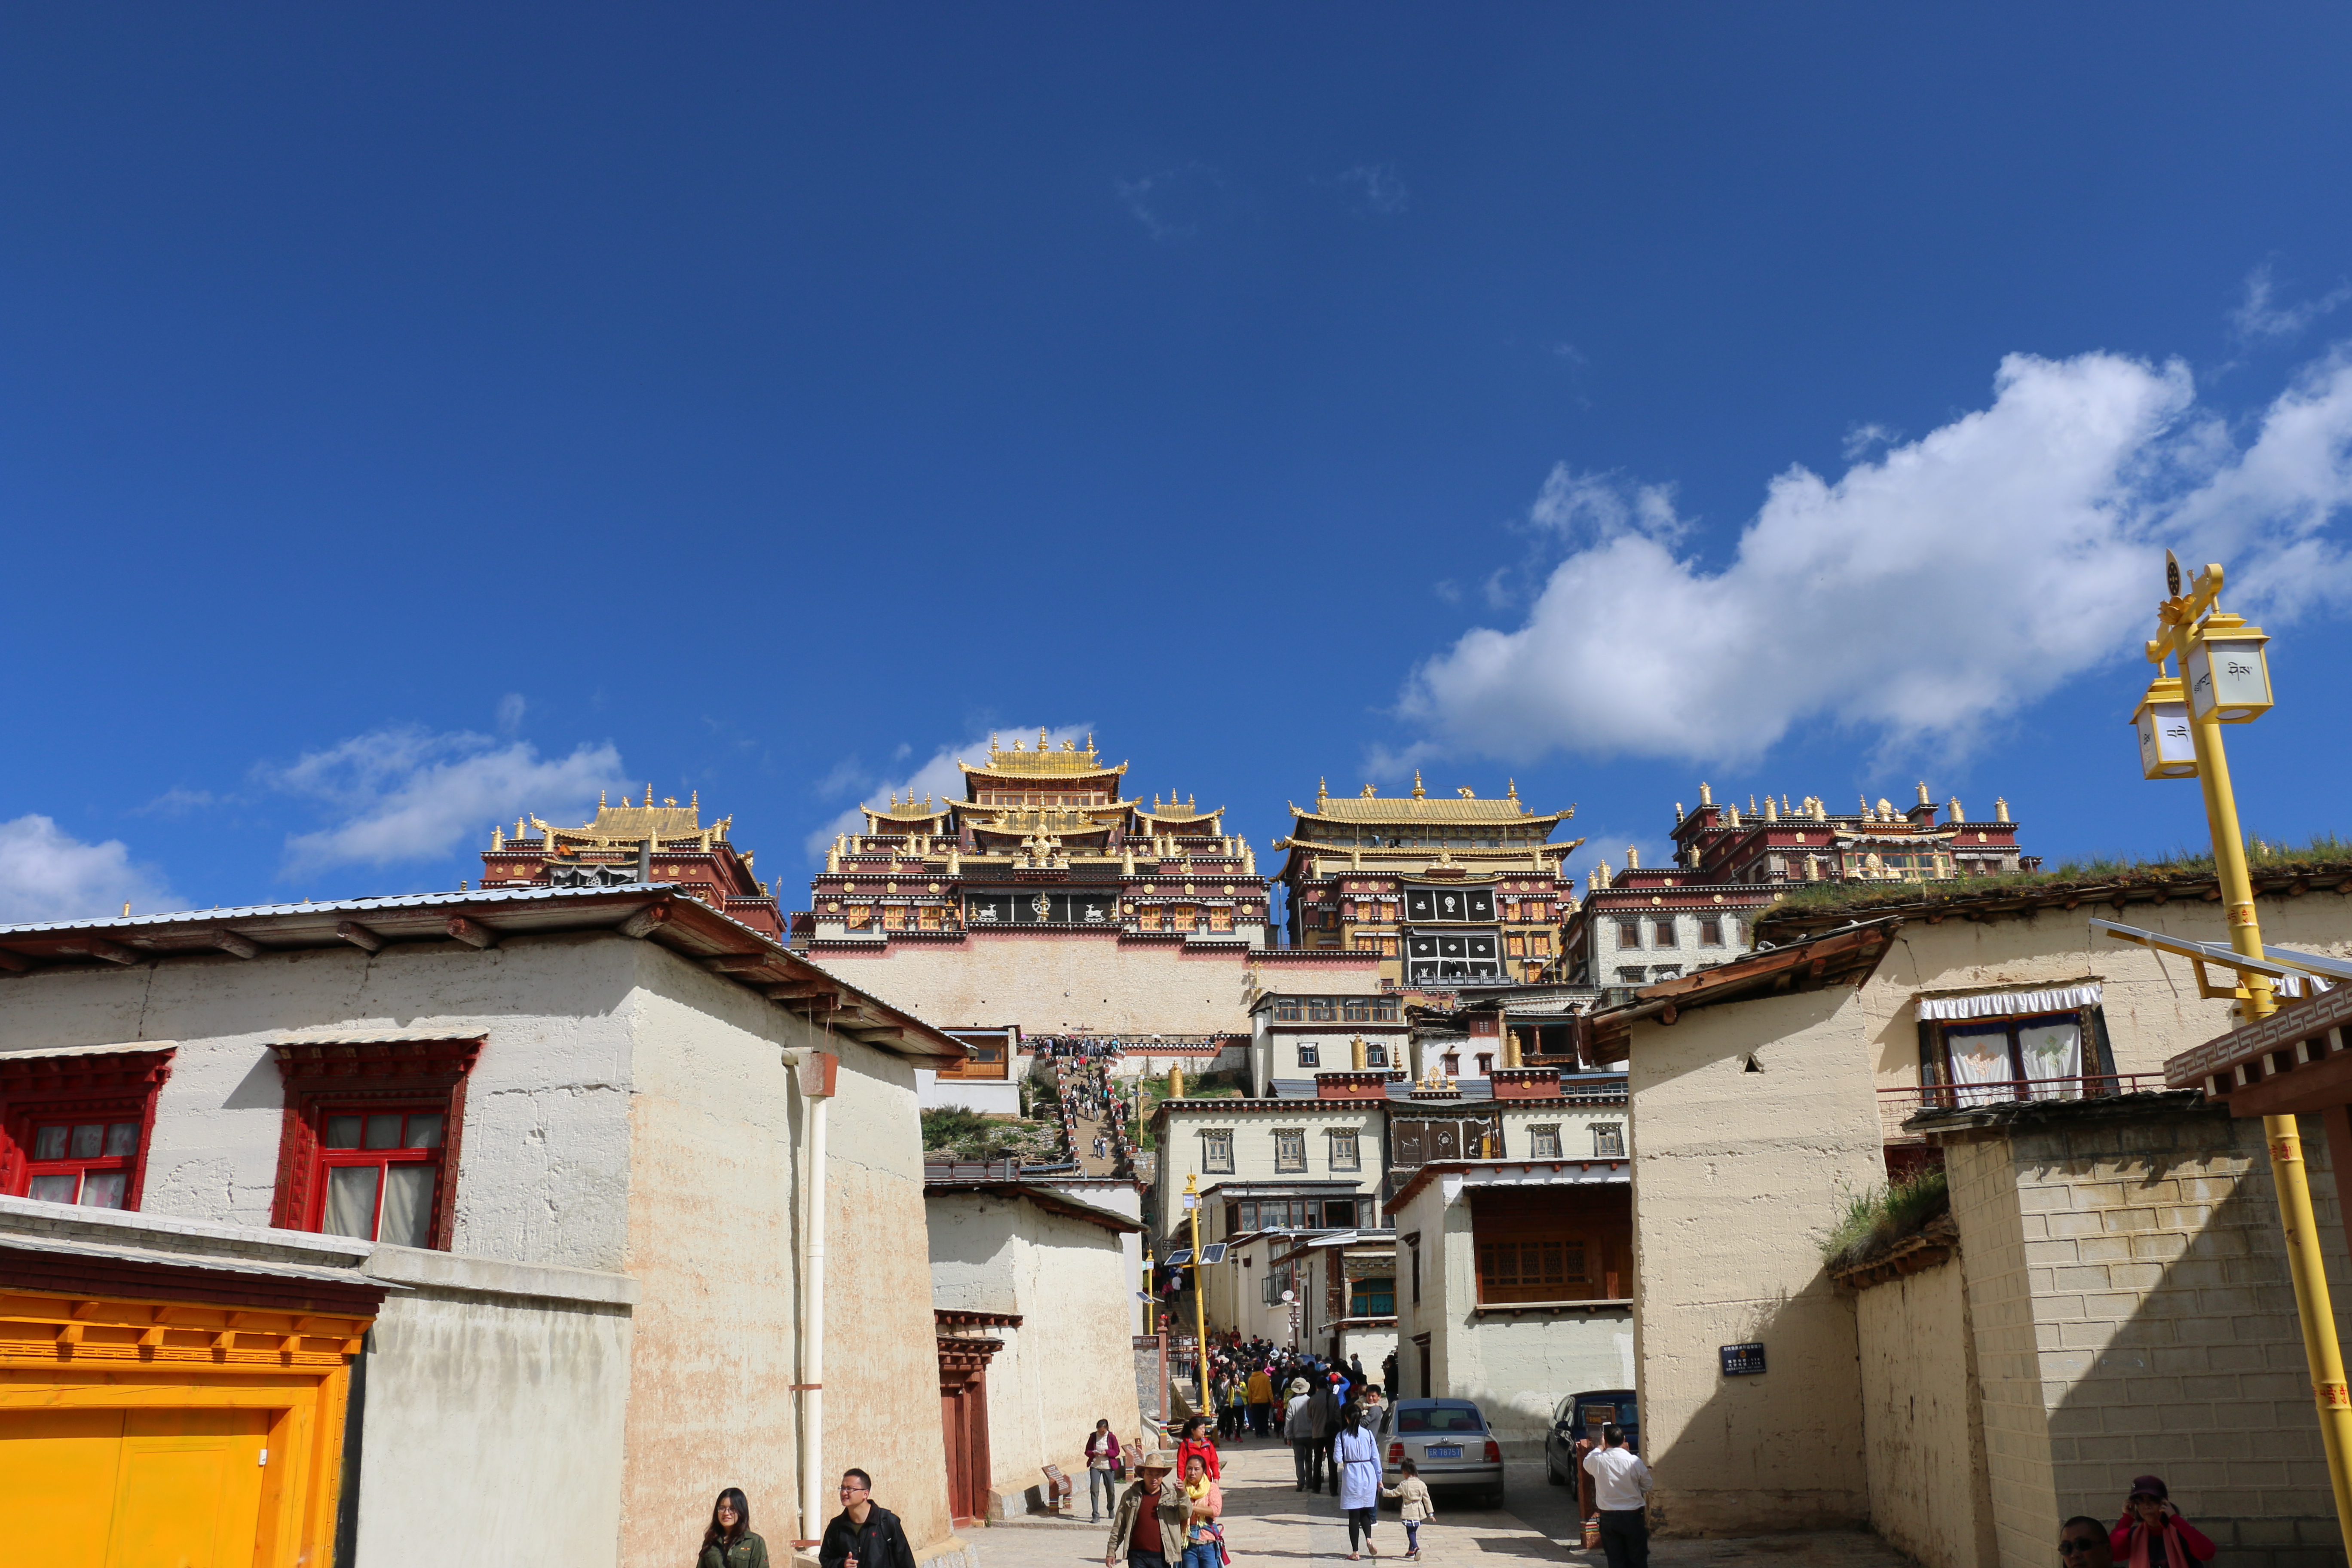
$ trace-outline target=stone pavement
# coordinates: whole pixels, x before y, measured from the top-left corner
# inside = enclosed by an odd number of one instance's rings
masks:
[[[1223,1451],[1227,1538],[1235,1568],[1303,1568],[1346,1563],[1347,1528],[1332,1497],[1297,1492],[1289,1448],[1280,1443],[1247,1441]],[[1501,1560],[1605,1568],[1603,1553],[1570,1545],[1580,1538],[1571,1491],[1544,1486],[1540,1463],[1509,1466],[1506,1509],[1474,1508],[1442,1495],[1435,1500],[1439,1519],[1423,1528],[1421,1568],[1511,1568]],[[1916,1568],[1911,1560],[1870,1534],[1824,1531],[1808,1535],[1653,1542],[1652,1568]],[[1099,1568],[1108,1530],[1087,1522],[1084,1489],[1077,1499],[1078,1521],[1013,1522],[965,1533],[979,1552],[983,1568]],[[1391,1507],[1382,1511],[1374,1534],[1381,1559],[1402,1563],[1405,1533]]]

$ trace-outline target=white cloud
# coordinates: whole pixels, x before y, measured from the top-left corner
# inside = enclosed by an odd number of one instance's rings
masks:
[[[2275,285],[2271,262],[2265,261],[2252,269],[2246,280],[2243,300],[2230,315],[2232,329],[2242,341],[2284,340],[2297,336],[2312,323],[2352,300],[2352,283],[2341,284],[2323,296],[2290,307],[2274,304]]]
[[[985,763],[989,742],[983,738],[940,748],[919,768],[900,778],[872,778],[859,805],[844,811],[805,837],[804,848],[811,860],[821,860],[838,836],[865,832],[864,804],[885,805],[891,796],[959,801],[965,794],[960,762]],[[1056,748],[1066,740],[1085,745],[1091,725],[1080,722],[1049,730],[1048,742]],[[855,787],[854,761],[836,765],[826,777],[826,783],[838,788]],[[1034,745],[1034,740],[1023,732],[1005,732],[1000,737],[1008,747],[1016,739]],[[898,757],[911,755],[911,748],[900,746]]]
[[[520,693],[507,693],[499,701],[497,708],[497,726],[500,733],[510,735],[519,731],[526,710],[526,700]]]
[[[1363,210],[1382,216],[1392,216],[1402,213],[1408,205],[1409,192],[1393,166],[1384,163],[1369,163],[1353,166],[1339,176],[1339,184],[1353,189]]]
[[[2352,569],[2329,525],[2352,494],[2352,364],[2339,354],[2315,365],[2265,411],[2252,443],[2241,450],[2219,421],[2198,411],[2188,370],[2097,353],[2061,362],[2014,354],[2000,364],[1990,405],[1851,468],[1833,484],[1800,467],[1780,475],[1720,568],[1675,552],[1684,527],[1669,489],[1554,469],[1529,515],[1569,547],[1517,629],[1475,628],[1414,671],[1401,707],[1445,745],[1515,759],[1560,750],[1706,761],[1750,760],[1803,721],[1828,719],[1875,731],[1885,742],[1964,745],[1984,726],[2106,661],[2136,657],[2161,586],[2161,550],[2176,545],[2185,562],[2229,563],[2232,607],[2285,616],[2352,599]]]
[[[1194,162],[1131,180],[1115,179],[1112,184],[1121,203],[1156,240],[1189,237],[1198,233],[1202,224],[1221,216],[1228,205],[1224,184],[1214,169]]]
[[[152,868],[132,864],[128,847],[119,839],[91,845],[68,836],[48,816],[28,815],[0,825],[0,920],[11,922],[70,920],[118,915],[127,900],[136,911],[151,913],[179,907],[179,900]]]
[[[505,743],[471,732],[432,733],[415,727],[390,727],[352,738],[263,775],[274,786],[330,804],[341,818],[330,828],[289,837],[286,869],[290,872],[355,864],[379,866],[446,855],[464,839],[522,811],[536,812],[551,820],[583,820],[600,789],[627,786],[614,747],[581,745],[566,757],[542,759],[528,741]]]

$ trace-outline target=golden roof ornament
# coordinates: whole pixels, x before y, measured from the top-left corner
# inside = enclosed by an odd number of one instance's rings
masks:
[[[1713,805],[1710,784],[1703,781],[1700,785],[1700,798],[1702,810]]]
[[[1927,807],[1933,805],[1927,784],[1922,779],[1917,784],[1917,804],[1923,807]]]
[[[1515,802],[1518,800],[1516,789],[1516,782],[1514,777],[1507,781],[1507,799]]]
[[[1626,849],[1626,867],[1628,870],[1636,870],[1640,868],[1637,846],[1629,845]]]
[[[1414,799],[1425,799],[1425,793],[1420,770],[1416,769],[1414,773],[1414,780],[1412,794]]]
[[[2000,823],[2010,823],[2011,819],[2009,804],[2004,797],[1997,797],[1995,820]]]
[[[1948,819],[1951,822],[1956,823],[1965,820],[1960,798],[1955,795],[1947,802]]]
[[[1328,800],[1328,779],[1319,777],[1317,796],[1318,805]]]
[[[1460,798],[1468,799],[1475,798],[1474,790],[1468,786],[1457,786],[1457,794]]]

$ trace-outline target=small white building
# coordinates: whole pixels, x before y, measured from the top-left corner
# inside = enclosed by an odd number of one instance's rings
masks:
[[[1140,1437],[1140,1419],[1129,1309],[1136,1291],[1123,1247],[1142,1230],[1139,1221],[1035,1180],[952,1177],[936,1165],[925,1186],[933,1302],[944,1349],[964,1349],[967,1375],[951,1377],[943,1354],[942,1395],[950,1462],[951,1499],[958,1520],[1022,1514],[1040,1497],[1044,1466],[1055,1465],[1075,1478],[1085,1468],[1084,1444],[1097,1419],[1108,1419],[1124,1446]]]
[[[906,1398],[939,1371],[926,1260],[898,1240],[925,1224],[915,1071],[961,1058],[958,1046],[674,888],[638,885],[431,895],[0,927],[0,1473],[59,1475],[55,1519],[12,1529],[68,1531],[150,1503],[115,1484],[155,1437],[150,1412],[168,1405],[229,1458],[220,1483],[171,1492],[158,1517],[202,1527],[215,1560],[263,1563],[529,1561],[648,1563],[689,1554],[720,1486],[744,1486],[772,1542],[814,1536],[822,1520],[799,1514],[798,1456],[820,1438],[825,1462],[869,1468],[924,1562],[968,1558],[950,1522],[937,1407]],[[816,1299],[807,1225],[820,1201],[835,1261]],[[821,1383],[830,1395],[812,1433],[793,1385]],[[826,1304],[823,1368],[804,1335],[812,1300]],[[42,1537],[35,1559],[73,1561],[74,1541]]]
[[[1619,1157],[1434,1161],[1418,1167],[1386,1205],[1396,1228],[1395,1327],[1401,1397],[1463,1397],[1477,1402],[1498,1438],[1539,1439],[1562,1397],[1573,1393],[1634,1386],[1633,1258],[1630,1160]]]
[[[1262,1097],[1276,1094],[1277,1081],[1312,1082],[1323,1071],[1381,1072],[1401,1071],[1406,1068],[1407,1031],[1399,999],[1391,995],[1326,994],[1304,994],[1285,992],[1261,995],[1252,1006],[1250,1063],[1253,1091]]]

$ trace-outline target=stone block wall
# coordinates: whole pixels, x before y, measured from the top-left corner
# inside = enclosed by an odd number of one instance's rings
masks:
[[[2079,1512],[2112,1521],[2135,1474],[2164,1475],[2182,1512],[2215,1539],[2231,1563],[2311,1568],[2343,1561],[2261,1124],[2169,1098],[2137,1110],[2093,1101],[2039,1109],[2008,1128],[1971,1132],[1947,1152],[1984,1392],[1984,1426],[2000,1562],[2024,1568],[2047,1563],[2060,1520]],[[2306,1123],[2304,1142],[2339,1307],[2346,1247],[2320,1128]]]

